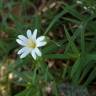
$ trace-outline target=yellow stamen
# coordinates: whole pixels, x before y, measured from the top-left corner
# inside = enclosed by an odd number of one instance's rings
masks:
[[[33,39],[29,39],[28,38],[27,47],[31,48],[35,48],[36,46],[36,44],[31,40]]]

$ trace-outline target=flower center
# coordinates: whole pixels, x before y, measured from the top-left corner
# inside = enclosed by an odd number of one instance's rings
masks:
[[[32,39],[28,39],[27,43],[27,47],[31,48],[35,48],[36,46],[35,42],[32,41]]]

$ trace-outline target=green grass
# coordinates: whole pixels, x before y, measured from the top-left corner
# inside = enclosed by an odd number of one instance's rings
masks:
[[[2,92],[1,88],[2,89],[5,85],[4,83],[6,83],[10,89],[5,92],[10,91],[8,95],[5,95],[8,96],[47,96],[48,92],[47,88],[51,87],[52,90],[48,93],[54,96],[59,96],[61,91],[60,90],[59,86],[66,82],[71,85],[71,84],[75,86],[82,86],[88,88],[96,81],[96,12],[94,8],[96,4],[95,0],[89,1],[91,0],[81,0],[83,4],[77,4],[75,0],[70,1],[65,3],[64,0],[54,1],[56,0],[50,0],[44,3],[45,2],[40,2],[40,0],[11,0],[7,2],[7,1],[0,0],[0,79],[0,94],[1,96],[5,96]],[[41,48],[42,53],[42,57],[39,58],[35,61],[29,54],[26,58],[22,59],[21,60],[17,54],[17,53],[20,47],[16,42],[17,36],[21,34],[26,36],[26,30],[31,28],[32,32],[36,27],[38,30],[38,36],[42,35],[46,35],[47,44],[45,47]],[[84,6],[88,6],[88,10],[84,10]],[[13,74],[11,80],[9,77],[10,74]],[[2,70],[2,65],[4,69],[5,68],[4,70]],[[4,71],[5,69],[8,71]],[[75,93],[71,93],[69,94],[73,94]],[[43,10],[46,9],[46,11]],[[49,7],[52,6],[54,7]]]

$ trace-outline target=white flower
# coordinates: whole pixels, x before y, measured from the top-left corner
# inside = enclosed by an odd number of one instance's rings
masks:
[[[36,28],[33,32],[33,35],[30,29],[28,29],[27,32],[27,37],[23,36],[25,35],[19,35],[17,40],[16,38],[17,43],[23,46],[23,48],[19,50],[17,54],[21,55],[20,56],[20,58],[23,58],[26,57],[30,52],[32,56],[36,61],[37,56],[41,56],[42,54],[40,50],[39,51],[39,47],[41,47],[47,44],[47,42],[45,40],[45,36],[41,36],[37,38],[36,39],[37,35],[37,30]]]

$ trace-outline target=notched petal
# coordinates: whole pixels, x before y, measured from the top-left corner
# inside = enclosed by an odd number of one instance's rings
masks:
[[[38,56],[42,56],[42,55],[41,51],[37,48],[35,48],[35,51]]]
[[[46,42],[37,42],[37,47],[41,47],[46,45],[48,43]]]
[[[24,58],[25,57],[30,53],[29,50],[26,50],[21,54],[20,58]]]
[[[35,50],[32,50],[31,54],[34,60],[36,60],[36,55]]]
[[[24,46],[26,45],[25,42],[19,39],[16,39],[16,42],[21,45]]]
[[[37,33],[37,29],[35,29],[32,36],[36,41]]]
[[[27,36],[29,39],[32,35],[31,30],[29,28],[27,31]]]
[[[27,42],[27,38],[26,37],[22,35],[18,35],[18,38],[23,41],[26,42]]]
[[[46,36],[41,36],[39,37],[38,37],[36,41],[39,42],[44,41],[45,37]]]

